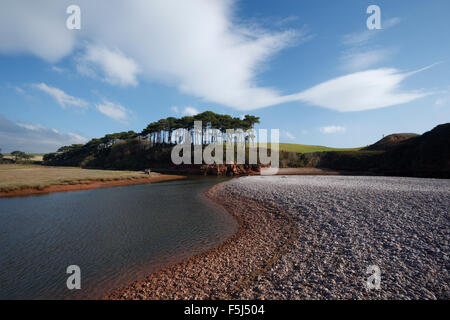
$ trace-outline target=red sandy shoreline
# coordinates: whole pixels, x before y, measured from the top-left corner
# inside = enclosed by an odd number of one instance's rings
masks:
[[[91,180],[85,184],[63,185],[53,185],[42,189],[30,188],[23,189],[6,192],[0,192],[0,198],[9,197],[20,197],[32,195],[45,194],[57,192],[62,192],[75,191],[86,190],[111,187],[132,185],[152,183],[169,181],[185,179],[185,176],[175,175],[159,175],[157,176],[148,177],[144,178],[128,179],[113,180],[109,181]]]

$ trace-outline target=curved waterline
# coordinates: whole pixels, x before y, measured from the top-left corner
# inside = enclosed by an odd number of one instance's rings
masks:
[[[2,258],[0,272],[0,299],[43,299],[97,298],[111,290],[143,277],[163,267],[205,251],[218,245],[237,231],[237,223],[227,212],[210,201],[203,194],[207,188],[225,179],[203,178],[151,184],[35,196],[23,198],[0,199],[0,216],[2,220],[0,227],[0,254]],[[73,264],[81,266],[82,290],[70,292],[66,287],[66,267]]]

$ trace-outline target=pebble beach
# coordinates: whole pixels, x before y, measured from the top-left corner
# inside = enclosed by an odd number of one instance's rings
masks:
[[[220,246],[202,254],[190,258],[179,264],[168,267],[109,294],[106,299],[394,299],[450,299],[449,271],[450,209],[450,180],[385,177],[325,176],[254,176],[234,179],[214,186],[206,193],[209,198],[225,208],[239,223],[239,231]],[[381,272],[380,289],[369,289],[367,285],[367,267],[376,265]]]

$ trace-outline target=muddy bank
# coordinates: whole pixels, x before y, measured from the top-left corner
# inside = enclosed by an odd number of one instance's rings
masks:
[[[58,192],[62,192],[86,190],[101,188],[132,185],[152,183],[185,179],[185,176],[173,175],[157,175],[144,178],[127,179],[113,180],[109,181],[93,180],[89,180],[82,184],[64,185],[54,185],[40,189],[36,188],[29,188],[17,190],[6,192],[0,192],[0,198],[7,197],[16,197],[51,193]]]
[[[252,200],[245,197],[232,197],[225,187],[226,183],[222,183],[213,187],[207,192],[207,196],[218,204],[223,206],[227,211],[235,217],[239,224],[239,228],[237,233],[221,245],[202,254],[189,258],[183,262],[163,269],[123,288],[118,289],[108,295],[103,299],[162,299],[166,300],[177,299],[230,299],[239,297],[239,293],[248,288],[254,286],[257,281],[273,267],[282,256],[290,250],[293,244],[298,237],[298,231],[291,217],[272,203]]]

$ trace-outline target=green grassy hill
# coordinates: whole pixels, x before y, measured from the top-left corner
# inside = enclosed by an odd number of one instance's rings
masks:
[[[322,146],[296,144],[280,143],[279,146],[279,150],[282,151],[290,152],[305,153],[320,152],[327,151],[357,151],[361,149],[362,148],[334,148]],[[271,143],[260,143],[259,145],[262,147],[266,147],[268,146],[270,148]]]

